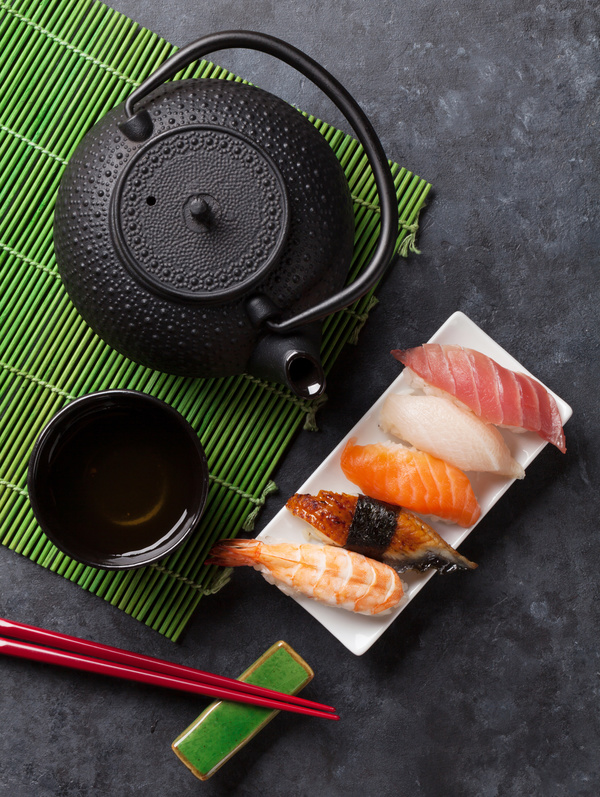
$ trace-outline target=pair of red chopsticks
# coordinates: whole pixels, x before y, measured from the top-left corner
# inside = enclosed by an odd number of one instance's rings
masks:
[[[0,618],[0,654],[60,665],[66,667],[184,691],[215,698],[250,704],[275,710],[284,710],[329,719],[339,720],[334,708],[301,698],[225,677],[128,651]]]

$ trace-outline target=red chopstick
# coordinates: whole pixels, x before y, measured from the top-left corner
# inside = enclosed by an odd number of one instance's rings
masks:
[[[124,650],[0,618],[0,631],[13,639],[0,638],[0,653],[97,673],[106,674],[131,680],[228,700],[331,719],[339,719],[334,708],[301,698],[210,673]],[[48,643],[51,647],[23,642]]]

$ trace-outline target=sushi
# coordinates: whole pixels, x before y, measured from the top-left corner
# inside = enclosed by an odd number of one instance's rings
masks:
[[[482,353],[456,345],[425,344],[408,350],[392,350],[393,356],[405,365],[413,386],[421,387],[427,392],[431,387],[455,398],[483,420],[518,432],[533,431],[555,446],[562,452],[566,451],[565,439],[558,407],[554,399],[542,385],[527,375],[506,369]]]
[[[477,565],[465,558],[443,540],[434,529],[419,518],[402,508],[361,495],[339,494],[327,491],[320,491],[317,496],[296,494],[287,501],[286,508],[294,515],[308,522],[312,527],[311,532],[325,543],[336,545],[385,562],[400,572],[411,569],[422,571],[434,568],[442,572],[450,572],[457,569],[475,569]]]
[[[419,449],[435,456],[462,470],[491,472],[520,479],[526,475],[524,469],[512,456],[504,440],[496,427],[484,422],[469,410],[463,409],[445,398],[427,395],[402,395],[392,394],[387,397],[381,410],[380,423],[382,429]]]
[[[394,569],[382,563],[342,548],[309,544],[296,545],[287,543],[269,544],[254,540],[227,539],[216,543],[211,550],[206,563],[232,567],[247,565],[261,572],[265,579],[289,595],[300,594],[332,606],[337,606],[360,614],[375,615],[386,613],[399,604],[404,594],[402,582]]]
[[[463,527],[470,527],[478,520],[481,510],[468,478],[461,470],[427,453],[408,448],[396,443],[378,443],[362,446],[356,444],[355,438],[350,438],[341,455],[341,468],[346,477],[366,495],[387,503],[391,503],[422,514],[431,515],[456,523]]]

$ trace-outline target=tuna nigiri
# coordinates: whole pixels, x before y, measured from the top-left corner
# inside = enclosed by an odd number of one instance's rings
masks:
[[[413,383],[425,388],[429,385],[454,397],[486,422],[509,428],[515,431],[534,431],[564,453],[566,449],[563,428],[558,408],[554,399],[542,385],[527,375],[506,369],[482,353],[456,345],[425,344],[405,351],[393,350],[391,354],[427,384]]]
[[[267,581],[274,584],[287,594],[298,593],[333,606],[337,606],[358,613],[373,615],[386,613],[398,604],[404,595],[402,583],[394,568],[342,548],[309,544],[296,545],[287,543],[269,544],[254,540],[242,540],[230,539],[216,542],[209,555],[208,563],[226,566],[237,566],[248,565],[259,571]]]
[[[466,527],[473,525],[479,518],[481,511],[468,478],[461,470],[427,453],[407,448],[397,443],[379,443],[360,446],[353,438],[348,441],[341,455],[341,467],[346,477],[368,496],[424,514],[430,514]]]
[[[295,493],[287,502],[285,507],[296,516],[306,521],[312,526],[311,533],[326,543],[336,545],[388,563],[399,572],[411,569],[423,571],[434,567],[441,572],[450,572],[457,569],[473,569],[478,566],[464,557],[449,545],[424,521],[402,508],[362,495],[339,494],[321,490],[316,496]]]
[[[402,395],[392,394],[387,397],[382,408],[380,419],[382,429],[419,449],[435,456],[463,470],[491,472],[515,478],[524,478],[525,472],[521,465],[512,457],[507,445],[496,427],[485,423],[469,410],[463,409],[445,398],[427,395]]]

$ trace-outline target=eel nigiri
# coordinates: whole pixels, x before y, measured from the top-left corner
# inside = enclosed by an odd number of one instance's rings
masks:
[[[346,477],[368,496],[424,514],[431,515],[456,523],[464,527],[470,527],[478,520],[481,510],[468,478],[461,470],[427,453],[407,448],[397,443],[379,443],[360,446],[353,438],[348,441],[341,455],[341,467]]]
[[[419,518],[402,508],[361,495],[339,494],[327,491],[320,491],[317,496],[296,493],[286,502],[286,508],[296,516],[306,521],[313,527],[311,532],[325,543],[336,545],[388,563],[399,572],[411,569],[423,571],[434,567],[441,572],[450,572],[457,569],[473,569],[478,566],[464,557],[444,541],[436,531]]]
[[[492,359],[477,351],[456,345],[425,344],[408,350],[392,350],[392,355],[426,383],[412,382],[425,389],[429,385],[448,394],[464,404],[484,421],[518,431],[533,431],[565,453],[566,449],[564,433],[558,407],[554,399],[542,385],[528,375],[512,371],[501,366]]]
[[[496,427],[486,423],[469,410],[463,409],[447,399],[429,395],[402,395],[392,394],[387,397],[382,408],[380,419],[382,429],[419,449],[435,456],[463,470],[491,472],[520,479],[526,475],[524,469],[512,456],[504,440]]]
[[[330,605],[339,607],[358,613],[373,615],[386,613],[398,604],[404,595],[402,582],[393,568],[357,553],[333,546],[325,546],[309,544],[296,545],[287,543],[269,544],[254,540],[227,539],[216,543],[209,554],[208,563],[232,567],[248,565],[261,572],[264,578],[288,595],[298,593]]]

